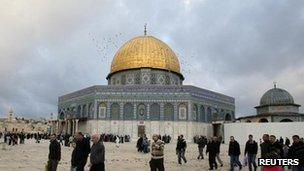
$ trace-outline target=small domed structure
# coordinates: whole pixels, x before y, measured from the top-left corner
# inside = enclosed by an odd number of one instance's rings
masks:
[[[299,111],[299,109],[298,109],[300,105],[294,103],[294,100],[291,94],[287,91],[283,89],[279,88],[278,89],[275,83],[274,88],[273,88],[269,90],[265,93],[264,94],[260,100],[260,105],[254,108],[258,109],[257,110],[257,114],[279,114],[277,113],[286,114],[291,114],[298,113]]]
[[[304,121],[304,115],[300,114],[299,113],[299,109],[300,105],[296,104],[292,96],[289,92],[284,89],[280,88],[277,88],[276,84],[274,84],[274,88],[271,89],[265,92],[262,97],[261,97],[259,106],[256,106],[257,115],[253,115],[237,118],[242,122],[295,122]]]
[[[260,106],[264,106],[279,105],[287,105],[294,104],[294,100],[290,93],[283,89],[277,88],[276,87],[267,91],[262,97],[260,101]]]

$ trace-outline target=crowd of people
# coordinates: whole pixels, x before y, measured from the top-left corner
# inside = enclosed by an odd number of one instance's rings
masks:
[[[150,152],[149,147],[150,145],[150,141],[148,139],[145,134],[141,136],[140,136],[139,140],[138,138],[136,145],[138,153],[139,152],[147,153]],[[160,135],[157,137],[161,137]]]
[[[249,171],[257,170],[256,158],[258,151],[258,146],[260,146],[261,154],[261,158],[270,158],[272,159],[279,158],[301,159],[298,166],[292,166],[292,171],[303,171],[304,167],[304,141],[297,135],[292,136],[293,143],[287,138],[285,140],[278,139],[273,135],[264,134],[262,139],[259,145],[254,139],[252,135],[249,135],[244,150],[244,159],[248,167]],[[106,139],[109,142],[114,142],[118,140],[123,142],[119,136],[104,134],[101,135],[85,136],[79,131],[71,144],[74,149],[71,158],[71,171],[82,171],[87,162],[87,159],[90,153],[90,162],[89,166],[91,171],[98,170],[104,170],[105,168],[104,162],[105,150],[103,143]],[[137,148],[139,152],[149,153],[151,148],[151,158],[149,163],[151,171],[164,171],[164,149],[166,144],[163,140],[164,136],[154,134],[151,143],[145,135],[140,137],[137,142]],[[218,168],[217,161],[222,168],[223,163],[220,157],[220,148],[222,141],[220,137],[213,137],[208,139],[204,136],[199,136],[196,140],[198,147],[198,155],[197,159],[201,160],[204,159],[204,149],[206,146],[206,154],[208,155],[209,165],[210,166],[209,170],[213,170]],[[235,167],[238,167],[240,171],[244,165],[240,161],[241,149],[239,143],[231,135],[229,144],[228,153],[230,160],[230,170],[233,171]],[[60,144],[56,139],[56,135],[52,135],[51,138],[49,158],[48,166],[51,171],[56,170],[60,156]],[[176,147],[177,162],[180,164],[188,162],[185,155],[187,147],[187,143],[183,136],[184,135],[179,135],[177,140]],[[274,169],[282,170],[282,166],[263,166],[261,170]],[[90,148],[90,139],[94,143]]]
[[[115,142],[119,141],[119,143],[130,142],[130,135],[123,135],[107,134],[101,134],[101,137],[102,141],[107,142],[113,142],[117,143]]]
[[[11,132],[0,132],[0,139],[3,137],[5,143],[9,145],[15,145],[24,143],[25,139],[35,139],[37,144],[42,139],[50,139],[49,152],[49,160],[47,164],[48,170],[55,171],[59,162],[61,159],[61,146],[73,146],[73,151],[71,157],[71,171],[83,171],[89,156],[90,158],[90,162],[89,166],[91,171],[105,169],[104,160],[105,162],[105,148],[102,142],[112,142],[119,143],[130,142],[130,137],[129,135],[99,134],[91,135],[78,132],[74,136],[67,134],[51,135],[44,133],[26,133],[13,131]],[[253,136],[249,135],[243,152],[244,152],[243,162],[240,161],[240,157],[242,152],[240,145],[236,139],[232,136],[230,138],[229,146],[227,155],[230,157],[230,170],[233,171],[237,166],[240,171],[244,165],[248,165],[249,171],[257,170],[257,165],[256,161],[259,148],[261,153],[260,158],[266,158],[277,159],[281,158],[296,159],[300,159],[299,165],[288,167],[294,171],[304,171],[304,140],[297,135],[292,136],[292,142],[287,136],[284,140],[281,136],[278,140],[275,135],[264,134],[259,142],[255,141]],[[137,141],[136,145],[138,152],[151,153],[150,167],[152,171],[160,171],[164,170],[164,152],[165,144],[171,142],[171,137],[168,135],[158,135],[154,134],[150,142],[146,135],[141,136]],[[204,148],[209,161],[209,170],[213,170],[223,166],[223,162],[220,157],[220,147],[222,143],[222,137],[214,137],[208,138],[204,136],[195,136],[194,140],[198,148],[198,153],[197,160],[204,160]],[[187,147],[187,143],[183,135],[179,135],[176,142],[176,147],[177,163],[181,165],[188,162],[185,155]],[[273,169],[280,170],[284,167],[280,166],[263,166],[261,170]],[[92,142],[92,146],[90,146],[90,142]]]
[[[69,143],[74,148],[72,152],[71,159],[71,171],[84,171],[84,168],[87,162],[87,160],[90,153],[90,161],[89,168],[90,166],[90,171],[100,171],[105,170],[104,162],[105,158],[105,149],[100,135],[96,134],[91,137],[87,136],[80,132],[78,132],[74,137],[73,141]],[[50,171],[56,171],[57,169],[58,164],[61,159],[61,146],[59,142],[57,140],[57,135],[53,134],[50,139],[48,162],[46,168]],[[92,146],[90,146],[90,141],[92,141]]]
[[[20,144],[24,144],[26,139],[29,140],[34,138],[36,143],[40,143],[40,140],[43,139],[47,139],[49,138],[49,134],[45,133],[26,133],[22,131],[20,132],[14,129],[11,131],[0,132],[0,140],[3,137],[5,143],[12,146]]]

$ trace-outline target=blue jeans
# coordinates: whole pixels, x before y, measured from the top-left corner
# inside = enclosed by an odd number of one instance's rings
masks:
[[[256,161],[256,154],[247,154],[248,160],[249,171],[252,171],[252,164],[255,170],[257,168]]]
[[[179,150],[178,151],[178,163],[181,164],[181,159],[183,159],[186,164],[187,161],[185,157],[185,150],[183,149]]]
[[[234,156],[236,155],[230,155],[230,170],[233,171],[234,169],[234,164],[237,164],[240,168],[242,166],[239,160],[239,155]]]

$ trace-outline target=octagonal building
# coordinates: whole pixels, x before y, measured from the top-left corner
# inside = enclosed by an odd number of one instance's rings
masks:
[[[136,37],[126,42],[116,53],[111,64],[111,68],[107,77],[108,85],[96,85],[64,95],[59,97],[58,102],[58,132],[73,134],[78,131],[86,133],[111,133],[119,135],[129,135],[134,139],[145,133],[149,138],[153,134],[170,135],[175,139],[179,134],[183,134],[188,140],[192,140],[193,136],[198,135],[212,135],[213,129],[211,123],[226,122],[233,121],[235,117],[235,102],[234,98],[215,92],[190,85],[183,85],[184,76],[182,75],[178,58],[170,47],[160,40],[152,36],[145,35]]]
[[[255,107],[256,109],[256,115],[247,116],[238,118],[237,120],[241,122],[248,122],[246,123],[255,122],[303,122],[304,120],[304,115],[300,113],[299,112],[299,108],[301,105],[295,103],[293,98],[291,94],[287,91],[286,90],[281,88],[277,88],[276,84],[274,84],[274,88],[272,88],[265,92],[261,98],[260,101],[259,105]]]

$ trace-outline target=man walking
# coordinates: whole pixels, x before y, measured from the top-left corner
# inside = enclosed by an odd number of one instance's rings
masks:
[[[203,154],[203,150],[206,144],[206,140],[205,137],[201,136],[198,141],[197,144],[198,142],[198,148],[199,154],[197,158],[198,159],[204,159]]]
[[[230,136],[230,140],[228,153],[230,157],[230,171],[233,171],[234,170],[234,166],[235,164],[239,166],[239,170],[243,169],[242,168],[242,166],[239,160],[240,150],[240,146],[238,142],[236,141],[235,140],[233,136]]]
[[[249,171],[252,171],[252,164],[254,168],[254,171],[256,171],[257,167],[256,162],[256,158],[258,147],[257,143],[253,140],[253,136],[251,135],[248,136],[249,140],[246,142],[244,155],[246,156],[246,154],[247,154],[249,169]]]
[[[297,135],[292,136],[293,142],[289,149],[288,156],[288,158],[295,159],[299,159],[299,165],[297,166],[292,166],[292,171],[304,171],[304,144],[301,140],[300,142],[300,137]]]
[[[176,149],[176,152],[178,156],[178,162],[181,166],[182,162],[181,164],[181,160],[182,158],[184,162],[187,163],[187,161],[185,157],[185,153],[187,145],[185,139],[184,140],[183,135],[182,135],[178,136],[178,137]]]
[[[49,153],[48,158],[49,159],[48,162],[48,167],[50,171],[55,171],[57,170],[58,162],[60,161],[61,157],[61,147],[59,143],[56,138],[56,134],[52,134],[50,137]]]
[[[153,141],[151,147],[151,158],[150,163],[149,161],[151,171],[164,171],[164,142],[161,141],[158,135],[154,134],[152,138],[153,138]]]
[[[214,166],[215,168],[216,169],[217,169],[217,165],[215,157],[216,157],[216,154],[218,150],[217,149],[217,145],[214,138],[208,141],[210,142],[207,143],[206,156],[209,152],[208,160],[209,158],[209,170],[213,170]]]
[[[92,148],[91,146],[90,163],[90,171],[104,171],[105,169],[104,160],[105,162],[105,148],[102,141],[100,141],[100,136],[97,134],[96,134],[92,136],[91,140],[93,143]]]
[[[75,140],[76,138],[76,146],[72,154],[72,160],[73,166],[71,167],[76,167],[76,171],[84,171],[84,167],[85,167],[87,161],[88,155],[90,152],[90,144],[88,140],[84,138],[84,135],[80,132],[79,131],[76,135]]]
[[[264,141],[260,144],[261,154],[261,158],[266,158],[266,154],[268,153],[270,145],[269,138],[269,134],[264,134],[262,138],[263,140]]]
[[[220,148],[221,142],[221,138],[215,137],[213,138],[217,146],[216,158],[220,164],[220,167],[224,166],[223,165],[223,163],[219,155],[220,155]]]

